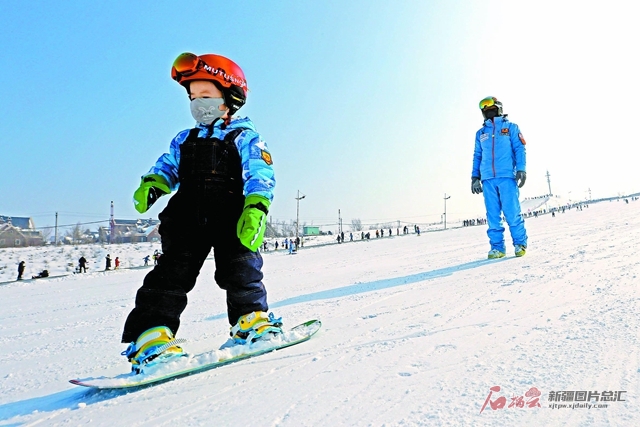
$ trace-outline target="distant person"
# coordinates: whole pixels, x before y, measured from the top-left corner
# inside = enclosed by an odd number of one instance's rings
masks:
[[[111,259],[110,254],[107,254],[107,256],[105,258],[106,263],[105,270],[110,270],[111,268]]]
[[[115,260],[115,268],[116,270],[119,269],[120,263],[119,257],[116,257]]]
[[[84,256],[81,256],[80,260],[79,258],[79,268],[78,272],[81,273],[86,273],[86,267],[87,261],[85,257]]]
[[[159,251],[157,250],[155,250],[153,254],[153,257],[154,265],[157,265],[158,259],[160,255],[159,256]]]
[[[143,258],[144,264],[144,266],[148,266],[148,264],[150,260],[150,256],[148,255],[147,255]]]
[[[501,223],[501,211],[508,225],[517,258],[525,255],[528,241],[519,201],[519,190],[526,182],[526,158],[525,141],[518,125],[509,121],[503,111],[502,103],[494,97],[486,97],[479,104],[484,120],[483,126],[476,134],[472,172],[472,194],[483,193],[487,213],[488,227],[487,234],[490,241],[491,248],[488,254],[488,259],[503,258],[506,254],[504,235],[504,228]]]
[[[49,273],[48,270],[44,269],[46,270],[42,270],[38,275],[34,276],[32,276],[32,279],[43,278],[49,277]]]
[[[18,273],[17,280],[21,280],[23,279],[23,275],[25,268],[25,262],[23,261],[21,261],[18,266]]]

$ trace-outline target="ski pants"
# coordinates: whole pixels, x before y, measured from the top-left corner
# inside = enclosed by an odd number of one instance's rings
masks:
[[[206,203],[179,192],[172,197],[167,206],[159,215],[160,223],[159,231],[161,238],[163,254],[152,271],[148,273],[136,295],[135,306],[126,320],[122,337],[123,344],[135,341],[143,331],[158,326],[166,326],[176,333],[180,324],[180,316],[187,304],[187,293],[192,290],[205,260],[213,247],[216,267],[215,280],[220,288],[225,289],[229,324],[234,325],[242,315],[257,311],[268,311],[266,290],[262,282],[263,276],[261,270],[263,262],[260,252],[253,252],[241,244],[237,236],[237,226],[244,204],[244,197],[215,198],[213,202]]]
[[[521,215],[521,209],[519,201],[519,191],[515,179],[511,178],[493,178],[482,181],[488,226],[487,234],[490,240],[491,250],[496,249],[506,254],[504,235],[504,228],[502,225],[501,214],[502,212],[509,227],[513,245],[520,245],[527,246],[527,236],[524,224],[524,220]]]

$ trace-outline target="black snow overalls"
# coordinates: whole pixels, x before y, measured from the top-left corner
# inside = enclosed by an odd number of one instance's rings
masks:
[[[192,290],[204,262],[213,247],[216,266],[215,279],[220,288],[226,290],[228,317],[230,324],[234,325],[240,316],[251,312],[268,310],[266,291],[262,283],[262,259],[259,252],[253,252],[241,244],[237,236],[237,226],[244,204],[241,158],[234,140],[245,129],[233,129],[222,140],[211,137],[202,138],[198,136],[201,129],[194,128],[180,147],[180,156],[178,174],[180,184],[177,192],[159,216],[161,223],[159,229],[161,237],[163,254],[154,268],[145,278],[142,286],[137,292],[135,306],[126,321],[122,338],[123,343],[135,342],[141,333],[152,327],[167,326],[176,334],[180,324],[180,316],[187,304],[187,293]]]

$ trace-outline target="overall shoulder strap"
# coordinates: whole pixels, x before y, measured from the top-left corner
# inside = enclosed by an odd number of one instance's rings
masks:
[[[198,137],[199,134],[201,129],[196,127],[190,130],[188,135],[185,141],[189,141],[198,138]]]
[[[227,133],[224,138],[224,142],[227,144],[232,143],[235,147],[235,139],[244,131],[248,129],[246,128],[236,128]]]

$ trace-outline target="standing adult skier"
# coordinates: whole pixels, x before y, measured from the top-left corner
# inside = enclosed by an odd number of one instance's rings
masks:
[[[18,266],[18,273],[17,280],[21,280],[23,279],[23,275],[25,268],[25,262],[23,261],[21,261]]]
[[[248,118],[235,118],[234,114],[246,101],[247,84],[243,71],[236,63],[225,57],[213,54],[199,55],[183,52],[174,62],[171,71],[172,78],[187,90],[192,115],[197,122],[196,127],[182,131],[171,141],[169,153],[163,154],[142,180],[134,195],[134,205],[138,212],[145,213],[161,196],[177,190],[165,209],[159,214],[162,255],[137,292],[135,307],[126,320],[121,342],[131,344],[123,353],[130,361],[134,372],[152,359],[171,357],[184,353],[173,338],[180,325],[180,316],[187,304],[187,293],[192,290],[204,262],[213,247],[216,266],[215,281],[226,293],[228,316],[233,341],[240,343],[252,342],[281,332],[282,321],[267,313],[267,294],[263,283],[262,258],[258,250],[263,240],[267,213],[272,200],[275,181],[271,156],[264,141]]]
[[[519,201],[519,189],[524,185],[526,178],[526,158],[525,141],[517,124],[510,122],[503,112],[502,103],[494,97],[487,97],[480,101],[479,106],[484,118],[483,127],[476,134],[472,172],[472,194],[483,193],[487,215],[488,227],[487,233],[490,241],[491,249],[488,254],[488,259],[501,258],[506,254],[504,236],[504,228],[501,223],[501,211],[508,225],[517,258],[525,255],[528,241]]]

